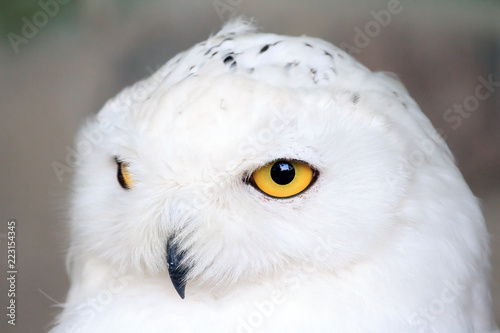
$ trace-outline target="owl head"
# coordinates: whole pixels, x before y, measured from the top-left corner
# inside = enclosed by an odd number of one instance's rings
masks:
[[[401,234],[428,224],[417,217],[431,200],[416,204],[425,195],[436,198],[447,182],[434,181],[434,190],[424,193],[425,184],[439,176],[436,172],[447,169],[450,179],[460,178],[447,147],[400,83],[388,74],[371,72],[342,50],[324,41],[304,36],[293,37],[259,33],[249,21],[238,19],[229,23],[217,34],[176,56],[150,77],[126,89],[108,103],[80,132],[77,143],[94,141],[76,171],[72,204],[70,261],[74,262],[101,261],[120,274],[147,275],[168,274],[182,298],[186,285],[207,288],[229,287],[278,272],[293,271],[305,263],[323,272],[340,272],[358,263],[374,260],[382,252],[395,247]]]

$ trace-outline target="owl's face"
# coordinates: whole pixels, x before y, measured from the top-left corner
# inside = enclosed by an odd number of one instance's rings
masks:
[[[296,87],[229,72],[210,76],[192,75],[163,89],[161,83],[148,93],[148,97],[121,108],[106,108],[81,132],[80,140],[104,123],[98,132],[102,137],[101,143],[94,146],[77,171],[73,204],[73,256],[96,257],[123,273],[155,275],[167,271],[167,247],[174,247],[188,284],[204,286],[229,285],[238,281],[306,265],[321,270],[334,271],[373,256],[379,247],[389,244],[398,227],[396,209],[407,187],[407,179],[400,169],[405,144],[386,114],[401,112],[401,104],[395,93],[368,89],[353,89],[341,84]]]

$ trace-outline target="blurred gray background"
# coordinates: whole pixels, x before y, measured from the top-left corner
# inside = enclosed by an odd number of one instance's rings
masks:
[[[6,273],[6,244],[7,220],[17,220],[17,325],[12,327],[6,323],[7,287],[4,272],[0,281],[1,318],[0,332],[45,332],[58,309],[54,303],[63,301],[69,285],[64,265],[65,229],[64,201],[71,178],[67,173],[60,182],[50,164],[55,161],[63,163],[76,130],[85,118],[96,113],[106,100],[128,85],[148,75],[174,55],[213,34],[232,15],[253,16],[265,31],[281,34],[316,36],[347,48],[370,69],[396,72],[434,125],[442,130],[462,172],[476,195],[481,198],[491,237],[494,272],[493,289],[497,321],[500,321],[500,99],[499,86],[477,105],[471,104],[481,77],[500,82],[500,3],[496,1],[416,1],[402,0],[395,13],[379,23],[376,13],[388,9],[388,1],[299,1],[241,0],[167,1],[57,1],[43,0],[53,6],[42,6],[38,1],[3,1],[0,7],[0,240],[2,269]],[[469,109],[458,113],[453,107],[465,104]],[[26,25],[35,23],[39,26],[30,30]]]

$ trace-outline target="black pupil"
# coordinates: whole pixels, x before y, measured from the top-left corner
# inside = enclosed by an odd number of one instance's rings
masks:
[[[295,171],[293,166],[290,162],[284,161],[278,161],[272,166],[271,171],[271,178],[272,178],[274,182],[280,185],[284,185],[288,184],[293,181],[293,180],[295,176]]]

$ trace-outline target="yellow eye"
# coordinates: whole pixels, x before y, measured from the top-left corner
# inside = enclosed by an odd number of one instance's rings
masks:
[[[119,184],[125,189],[129,189],[133,187],[133,182],[132,177],[128,169],[128,163],[120,161],[116,157],[115,160],[118,166],[117,176]]]
[[[257,170],[252,175],[250,181],[254,186],[264,193],[272,197],[279,198],[287,198],[301,193],[311,185],[315,179],[316,173],[311,167],[304,163],[296,161],[284,160],[280,160],[268,164]]]

